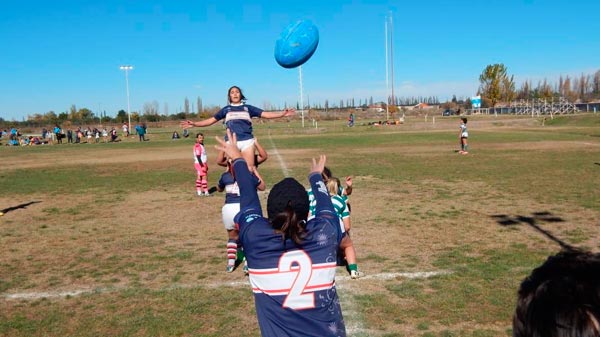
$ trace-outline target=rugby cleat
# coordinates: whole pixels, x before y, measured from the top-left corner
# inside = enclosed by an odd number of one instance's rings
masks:
[[[364,276],[364,273],[357,270],[352,270],[350,273],[350,277],[353,279],[357,279]]]

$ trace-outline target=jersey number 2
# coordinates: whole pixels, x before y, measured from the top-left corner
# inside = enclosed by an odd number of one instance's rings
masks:
[[[289,293],[283,303],[283,307],[288,307],[292,309],[303,309],[314,308],[315,304],[314,297],[314,293],[305,293],[305,290],[310,280],[312,273],[312,260],[303,250],[296,250],[295,251],[287,252],[282,255],[279,262],[279,268],[280,272],[288,272],[297,271],[296,277],[293,281]]]

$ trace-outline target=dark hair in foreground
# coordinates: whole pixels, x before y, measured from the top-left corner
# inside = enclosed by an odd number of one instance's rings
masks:
[[[600,337],[600,254],[575,251],[565,251],[550,257],[540,266],[535,269],[522,283],[519,290],[517,306],[513,319],[513,337]]]
[[[467,124],[467,118],[466,117],[462,117],[461,119],[464,124]]]
[[[268,216],[273,228],[281,232],[283,240],[290,239],[297,244],[301,244],[306,235],[305,228],[306,221],[309,209],[308,196],[305,189],[299,182],[292,178],[286,178],[273,186],[268,196],[267,205]]]

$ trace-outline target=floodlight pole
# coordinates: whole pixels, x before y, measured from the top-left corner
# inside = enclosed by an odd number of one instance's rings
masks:
[[[389,73],[388,52],[388,20],[386,15],[385,26],[385,56],[386,78],[386,90],[385,94],[386,100],[386,120],[389,120],[389,106],[390,102],[389,91],[389,78],[388,71]]]
[[[303,83],[302,72],[302,68],[303,67],[299,66],[299,77],[300,97],[300,105],[302,122],[302,126],[304,129],[304,114],[303,95]]]
[[[130,96],[129,92],[128,75],[128,71],[133,69],[133,66],[129,65],[122,65],[124,66],[120,66],[120,69],[125,71],[126,85],[127,99],[127,103],[128,123],[128,133],[131,134],[131,125],[130,104]]]

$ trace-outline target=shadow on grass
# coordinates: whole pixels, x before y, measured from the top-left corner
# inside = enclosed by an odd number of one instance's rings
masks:
[[[542,234],[551,240],[559,244],[562,249],[569,251],[580,251],[580,249],[565,242],[555,236],[549,231],[540,227],[539,223],[542,222],[554,223],[559,222],[565,222],[562,218],[555,216],[549,212],[535,212],[530,216],[524,216],[520,215],[512,216],[501,214],[491,215],[491,218],[495,219],[501,226],[507,227],[522,224],[528,225]]]
[[[27,206],[37,203],[39,203],[42,201],[32,201],[27,203],[26,203],[15,206],[10,207],[0,210],[0,212],[4,213],[5,214],[11,211],[13,211],[19,209],[23,209],[27,208]]]

